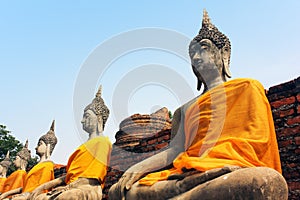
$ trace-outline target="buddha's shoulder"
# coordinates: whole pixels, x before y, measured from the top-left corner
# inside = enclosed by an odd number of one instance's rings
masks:
[[[262,86],[261,82],[255,79],[249,78],[235,78],[237,79],[233,79],[224,83],[225,85],[238,84],[242,84],[257,85]]]
[[[182,105],[178,108],[176,109],[178,110],[174,111],[182,114],[185,113],[188,108],[198,100],[201,95],[199,95],[195,97]]]
[[[109,138],[106,136],[98,136],[100,137],[96,137],[87,141],[85,144],[85,146],[88,145],[97,145],[102,144],[100,145],[106,144],[110,146],[111,146],[111,142]]]

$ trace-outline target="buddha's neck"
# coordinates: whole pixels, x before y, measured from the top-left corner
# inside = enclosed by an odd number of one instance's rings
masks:
[[[18,170],[24,170],[25,172],[26,168],[25,166],[21,166],[16,169]]]
[[[39,163],[50,160],[50,157],[46,157],[46,155],[42,155],[40,158],[40,159]]]
[[[225,82],[221,76],[219,76],[215,77],[216,78],[206,80],[204,84],[205,84],[207,90],[205,91],[203,92],[205,92],[212,89],[213,88],[224,83]]]
[[[103,136],[103,132],[101,131],[102,132],[96,131],[91,133],[90,132],[88,140],[92,139],[96,137]]]
[[[1,174],[0,173],[0,178],[6,178],[6,176],[7,172],[4,168]],[[5,171],[4,172],[4,170],[5,170]]]

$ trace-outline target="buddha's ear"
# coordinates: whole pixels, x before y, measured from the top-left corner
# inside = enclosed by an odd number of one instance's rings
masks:
[[[193,65],[192,64],[192,69],[194,73],[197,78],[197,90],[199,91],[201,89],[203,82],[199,77],[197,74],[197,73]]]
[[[50,158],[50,154],[51,156],[50,151],[51,145],[49,144],[47,144],[46,149],[46,154],[45,152],[46,156],[46,159]]]
[[[222,52],[222,58],[223,66],[222,73],[225,78],[227,78],[225,77],[231,78],[231,73],[229,69],[230,55],[230,51],[227,49],[222,49],[221,54]]]
[[[202,82],[198,77],[197,80],[197,90],[199,91],[200,90],[203,83]]]
[[[102,116],[97,116],[98,120],[97,121],[97,129],[99,133],[102,132],[103,132],[103,120]]]

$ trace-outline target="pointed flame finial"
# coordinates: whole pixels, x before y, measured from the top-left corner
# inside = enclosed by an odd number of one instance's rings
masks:
[[[9,159],[10,155],[10,151],[8,151],[6,155],[6,158]]]
[[[54,133],[55,124],[55,120],[53,120],[51,125],[50,130],[54,131],[52,132]]]
[[[102,93],[102,85],[100,85],[98,89],[98,92],[96,93],[96,97],[101,97]]]
[[[28,138],[25,143],[24,148],[27,148],[28,150]]]

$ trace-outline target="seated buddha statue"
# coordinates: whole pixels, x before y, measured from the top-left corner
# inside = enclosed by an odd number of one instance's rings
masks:
[[[4,183],[2,193],[5,193],[12,190],[16,189],[21,188],[24,186],[25,179],[27,174],[26,172],[26,168],[28,163],[28,161],[31,157],[30,151],[28,148],[28,140],[27,140],[23,148],[17,153],[14,161],[13,162],[16,168],[16,171],[9,175]],[[4,194],[0,195],[2,196]]]
[[[2,193],[3,187],[6,180],[6,176],[7,172],[8,169],[11,164],[11,162],[9,156],[9,151],[8,151],[4,160],[0,162],[0,194]]]
[[[39,157],[39,161],[27,174],[24,181],[23,187],[8,191],[0,196],[0,200],[8,196],[13,195],[12,198],[14,200],[25,200],[34,189],[44,183],[50,181],[54,179],[54,164],[51,160],[51,155],[57,143],[57,139],[55,135],[54,129],[55,121],[53,120],[49,131],[45,134],[40,137],[38,141],[36,149],[36,153]],[[43,191],[46,192],[48,191]]]
[[[229,69],[231,47],[229,39],[212,24],[205,9],[204,11],[202,25],[198,35],[190,42],[189,53],[193,71],[198,81],[198,90],[203,86],[203,93],[180,107],[175,112],[172,120],[171,139],[169,148],[130,167],[122,176],[117,183],[112,186],[109,191],[109,200],[115,200],[125,199],[132,200],[194,199],[288,199],[287,185],[281,173],[281,165],[272,116],[271,110],[262,85],[256,80],[247,78],[228,80],[231,76]]]
[[[81,122],[83,128],[88,134],[88,140],[76,149],[73,154],[69,157],[66,169],[66,175],[43,184],[35,189],[31,194],[28,199],[40,200],[41,199],[50,199],[52,200],[69,199],[75,200],[102,199],[102,189],[104,185],[104,178],[107,172],[107,166],[112,146],[110,140],[105,136],[103,134],[104,127],[109,115],[109,110],[105,104],[101,96],[101,86],[91,104],[88,105],[84,110],[83,118]],[[40,194],[44,190],[52,190],[47,193]]]

